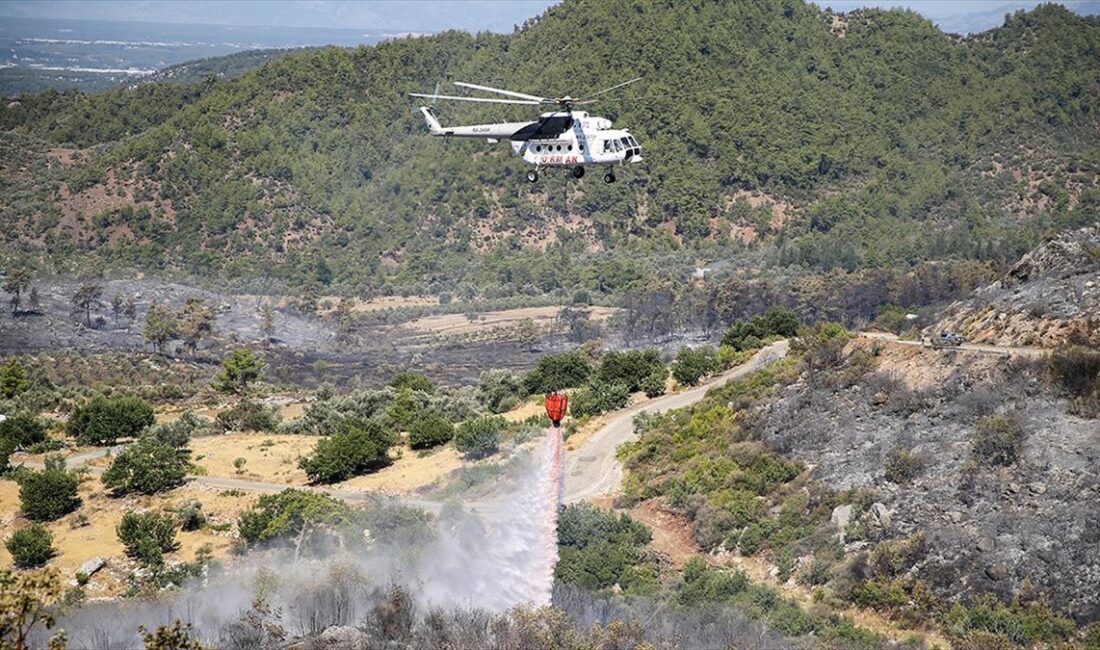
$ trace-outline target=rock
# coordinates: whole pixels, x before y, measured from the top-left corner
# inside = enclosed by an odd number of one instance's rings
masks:
[[[1044,484],[1039,482],[1035,482],[1028,485],[1028,490],[1034,494],[1044,494],[1047,490],[1047,486]]]
[[[871,513],[880,527],[885,528],[889,528],[892,520],[892,513],[884,504],[877,502],[871,505]]]
[[[888,395],[885,391],[879,390],[872,396],[871,403],[876,406],[880,406],[886,403],[888,399]]]
[[[1012,494],[1018,494],[1021,488],[1019,484],[1015,483],[1010,483],[1007,489]]]
[[[985,571],[986,575],[992,580],[1002,580],[1008,577],[1011,573],[1008,566],[1003,563],[996,563],[987,567]]]
[[[106,558],[102,557],[94,557],[81,564],[77,571],[77,573],[90,577],[103,568],[107,562]]]
[[[983,537],[978,540],[976,544],[976,548],[981,552],[986,553],[993,551],[995,547],[995,543],[992,539],[987,537]]]
[[[947,514],[948,519],[954,524],[958,524],[962,521],[963,517],[963,513],[959,511],[949,511]]]
[[[835,507],[832,512],[831,518],[831,522],[839,528],[842,534],[849,524],[853,515],[853,506],[850,504],[846,504]]]
[[[366,641],[362,632],[355,628],[350,626],[334,626],[326,629],[321,633],[320,638],[323,647],[327,650],[366,650]]]

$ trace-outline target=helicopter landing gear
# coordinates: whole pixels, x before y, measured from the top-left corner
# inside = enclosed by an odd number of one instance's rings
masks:
[[[616,177],[613,171],[608,171],[603,178],[606,183],[610,184],[616,182]]]
[[[531,170],[526,173],[527,180],[531,183],[537,183],[539,176],[537,171]]]
[[[572,171],[572,176],[576,179],[581,179],[585,174],[585,168],[579,165],[574,167]]]

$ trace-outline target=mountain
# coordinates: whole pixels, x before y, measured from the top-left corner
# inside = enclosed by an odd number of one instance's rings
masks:
[[[1045,232],[1095,223],[1100,196],[1095,138],[1100,81],[1100,23],[1052,4],[1009,16],[1004,26],[966,39],[945,34],[913,12],[865,10],[840,15],[795,0],[751,3],[575,0],[562,3],[510,35],[448,33],[351,49],[330,48],[291,54],[238,77],[185,86],[155,83],[99,95],[45,93],[8,102],[0,113],[5,189],[0,204],[4,253],[54,271],[101,265],[242,281],[265,276],[300,285],[319,282],[349,291],[437,290],[467,283],[486,292],[545,292],[582,286],[613,295],[671,272],[688,274],[700,258],[731,263],[731,268],[779,267],[813,273],[980,260],[1001,269],[1033,247]],[[551,174],[535,187],[522,181],[522,167],[501,145],[431,140],[407,92],[431,90],[439,81],[465,80],[530,92],[577,95],[639,75],[645,79],[594,111],[633,131],[645,149],[647,166],[624,171],[614,186],[593,178],[567,182]],[[465,106],[436,107],[444,122],[531,117],[529,112]]]

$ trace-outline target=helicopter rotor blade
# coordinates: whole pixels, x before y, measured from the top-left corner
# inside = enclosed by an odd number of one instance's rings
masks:
[[[583,102],[578,101],[577,104],[584,103],[591,103],[595,98],[599,96],[617,89],[634,83],[643,79],[640,76],[604,89],[589,95],[588,97],[585,97]]]
[[[506,90],[463,82],[454,82],[454,86],[495,93],[517,98],[542,102],[547,101],[547,98]]]
[[[432,99],[441,99],[485,103],[511,104],[530,105],[540,106],[542,102],[531,100],[517,100],[455,96],[432,94],[410,93],[409,96]]]

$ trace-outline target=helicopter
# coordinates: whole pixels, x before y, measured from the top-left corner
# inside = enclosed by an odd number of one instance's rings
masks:
[[[641,145],[627,129],[613,129],[611,120],[574,108],[601,101],[600,96],[641,80],[637,77],[581,98],[568,96],[551,98],[462,82],[453,82],[458,87],[501,95],[508,98],[441,95],[437,91],[431,94],[409,93],[411,97],[484,103],[541,106],[556,106],[557,110],[542,113],[536,121],[495,123],[457,126],[442,126],[429,106],[418,107],[426,121],[431,135],[441,137],[481,138],[492,144],[508,139],[513,152],[535,168],[526,173],[527,180],[532,183],[539,181],[539,172],[546,168],[565,168],[576,179],[582,178],[589,166],[606,166],[603,181],[613,183],[617,180],[613,167],[642,162]]]

